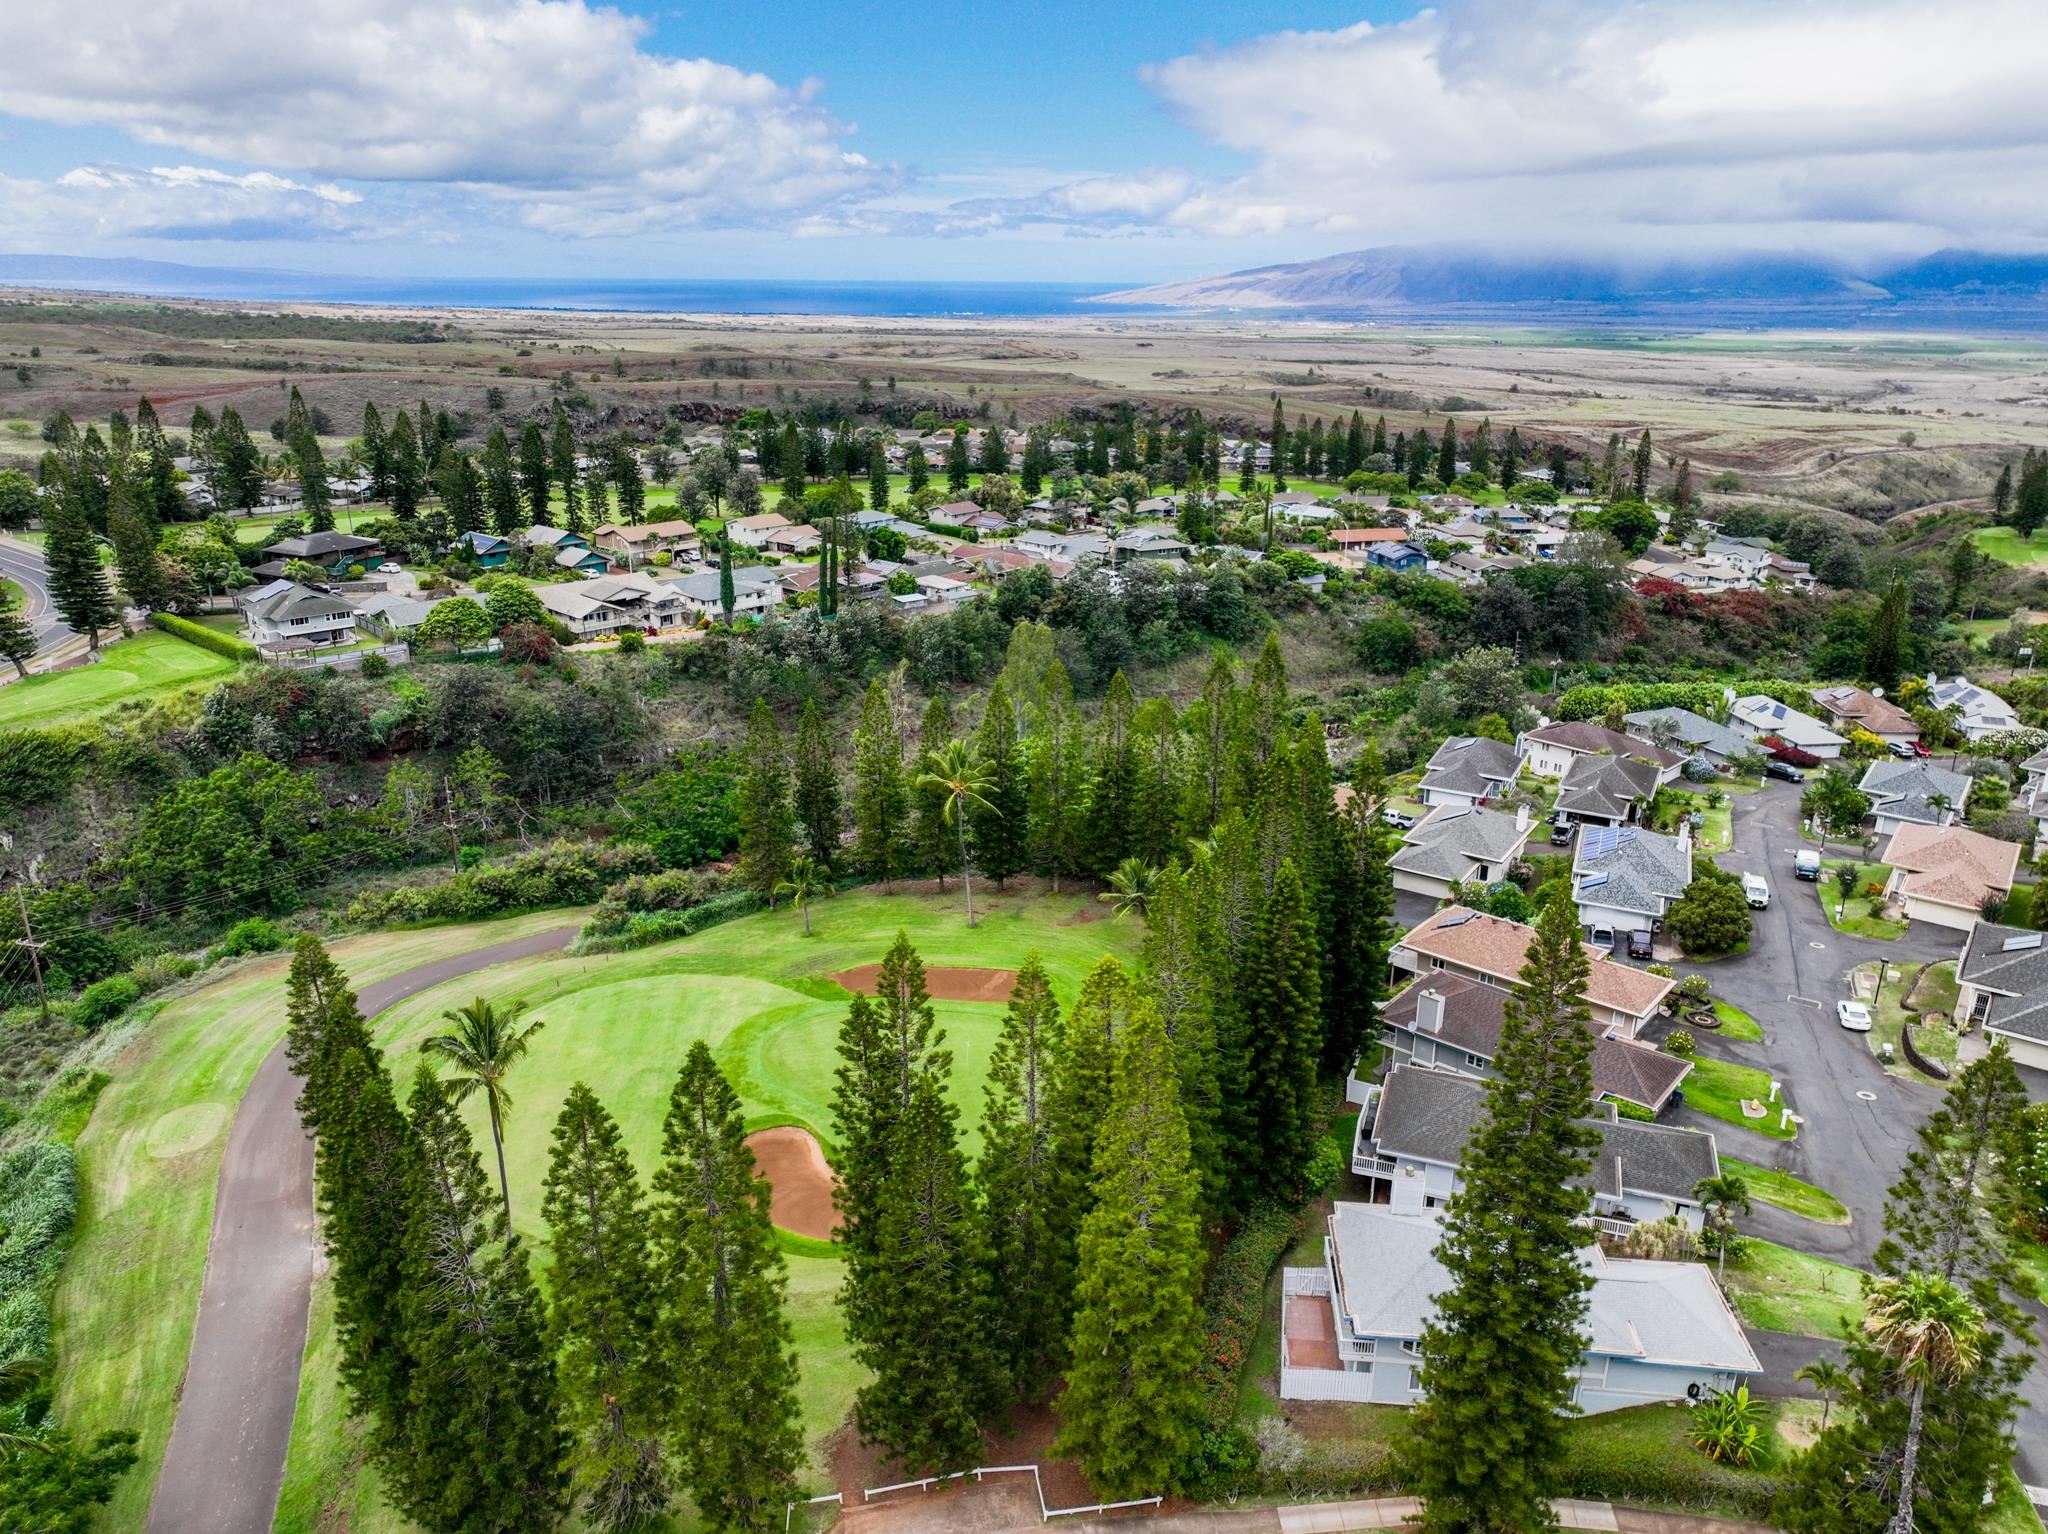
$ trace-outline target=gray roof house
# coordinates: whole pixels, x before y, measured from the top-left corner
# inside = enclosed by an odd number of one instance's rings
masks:
[[[776,569],[768,566],[735,567],[733,574],[735,597],[733,612],[735,617],[758,617],[783,603],[785,593]],[[720,572],[714,569],[685,577],[672,584],[688,613],[701,618],[723,618]]]
[[[265,651],[286,652],[350,644],[356,639],[356,608],[345,598],[327,589],[281,579],[237,593],[236,598],[252,642]]]
[[[1817,719],[1774,699],[1761,695],[1748,695],[1734,699],[1730,706],[1729,722],[1736,730],[1757,740],[1772,736],[1822,759],[1833,759],[1839,756],[1847,740]]]
[[[2038,841],[2048,842],[2048,748],[2036,753],[2020,764],[2025,776],[2021,787],[2014,797],[2015,804],[2033,818]]]
[[[1321,1267],[1285,1269],[1281,1397],[1412,1405],[1423,1397],[1421,1338],[1451,1280],[1434,1254],[1443,1237],[1438,1211],[1398,1212],[1379,1205],[1343,1201],[1332,1208]],[[1584,1327],[1585,1353],[1574,1373],[1571,1407],[1583,1415],[1702,1396],[1712,1390],[1731,1390],[1762,1367],[1705,1265],[1616,1258],[1592,1244],[1576,1254],[1592,1278]]]
[[[1756,749],[1751,740],[1726,726],[1686,709],[1669,707],[1626,714],[1625,720],[1633,737],[1655,744],[1666,740],[1717,767],[1725,767],[1731,759],[1748,754]]]
[[[1486,883],[1506,876],[1506,869],[1520,856],[1533,827],[1526,804],[1511,815],[1474,806],[1448,803],[1433,809],[1408,833],[1404,844],[1389,859],[1394,888],[1446,900],[1454,883]]]
[[[2005,699],[1959,676],[1943,683],[1931,672],[1927,678],[1929,704],[1937,709],[1956,711],[1958,726],[1968,740],[1975,742],[2018,726],[2019,720],[2016,712]]]
[[[1959,993],[1955,1015],[1958,1021],[1981,1025],[1989,1037],[2004,1040],[2017,1063],[2048,1072],[2048,933],[1980,921],[1970,931],[1958,967]]]
[[[1461,975],[1439,972],[1408,986],[1382,1009],[1380,1040],[1390,1066],[1408,1064],[1484,1079],[1492,1078],[1503,1026],[1507,990]],[[1690,1061],[1646,1045],[1626,1041],[1595,1025],[1596,1042],[1591,1064],[1595,1099],[1614,1098],[1657,1112],[1663,1108],[1693,1067]],[[1372,1090],[1361,1083],[1353,1083],[1353,1095]]]
[[[1573,864],[1574,893],[1581,924],[1597,935],[1604,928],[1608,933],[1659,928],[1672,903],[1682,896],[1693,880],[1693,854],[1688,822],[1675,837],[1632,826],[1585,826],[1580,833]]]
[[[1881,759],[1870,762],[1858,785],[1871,799],[1871,811],[1878,834],[1890,836],[1905,822],[1940,827],[1954,822],[1962,813],[1972,784],[1969,776],[1922,761]],[[1940,809],[1930,802],[1937,794],[1946,801]]]
[[[1664,771],[1656,762],[1630,757],[1608,756],[1576,756],[1560,782],[1554,813],[1580,823],[1618,825],[1630,822],[1658,790]]]
[[[1540,777],[1562,780],[1580,757],[1596,755],[1631,757],[1653,762],[1658,768],[1658,783],[1669,783],[1677,774],[1685,758],[1681,754],[1605,728],[1602,724],[1591,721],[1561,721],[1523,732],[1516,741],[1528,771]]]
[[[418,627],[439,603],[449,598],[424,598],[416,595],[387,591],[368,595],[355,605],[360,624],[395,637],[405,637]]]
[[[1500,794],[1513,785],[1520,771],[1520,756],[1513,745],[1484,737],[1452,736],[1433,753],[1418,787],[1416,798],[1431,806],[1449,804],[1477,805]]]

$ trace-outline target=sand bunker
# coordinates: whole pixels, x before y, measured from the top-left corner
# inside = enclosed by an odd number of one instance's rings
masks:
[[[1007,969],[930,966],[924,971],[928,993],[935,1000],[1007,1003],[1016,983],[1016,971]],[[880,964],[867,964],[830,977],[849,990],[866,995],[875,995]]]
[[[798,1127],[774,1127],[753,1132],[744,1141],[754,1153],[760,1174],[771,1186],[771,1218],[774,1225],[798,1235],[823,1240],[832,1239],[838,1226],[838,1213],[832,1201],[836,1180],[817,1140],[809,1131]]]

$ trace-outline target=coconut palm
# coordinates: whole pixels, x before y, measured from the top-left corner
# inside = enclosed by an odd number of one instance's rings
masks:
[[[1795,1378],[1810,1385],[1823,1402],[1822,1432],[1826,1431],[1832,1406],[1835,1400],[1846,1396],[1853,1382],[1853,1377],[1847,1369],[1827,1358],[1819,1358],[1797,1371]]]
[[[1953,807],[1953,798],[1945,793],[1938,791],[1925,796],[1925,804],[1935,814],[1937,825],[1944,823],[1944,818]]]
[[[1726,1251],[1734,1236],[1733,1218],[1735,1214],[1748,1214],[1752,1207],[1746,1181],[1735,1173],[1723,1173],[1715,1177],[1701,1180],[1693,1190],[1707,1214],[1709,1226],[1717,1234],[1717,1280],[1724,1279]]]
[[[1134,911],[1142,918],[1161,871],[1133,855],[1122,860],[1108,878],[1110,889],[1098,894],[1097,900],[1114,905],[1117,920]]]
[[[986,798],[990,785],[983,763],[971,742],[957,737],[946,742],[940,749],[927,753],[916,785],[921,789],[941,789],[945,795],[944,818],[957,828],[969,927],[975,927],[966,839],[967,812],[971,807],[992,815],[999,814]]]
[[[821,894],[830,894],[830,885],[825,870],[811,857],[799,857],[792,862],[785,877],[775,885],[775,895],[788,895],[792,904],[802,911],[806,938],[812,935],[810,912],[811,902]]]
[[[1910,1387],[1908,1424],[1901,1466],[1897,1505],[1884,1534],[1912,1534],[1919,1457],[1924,1430],[1924,1396],[1928,1384],[1951,1381],[1970,1373],[1981,1359],[1986,1328],[1983,1312],[1951,1281],[1917,1272],[1876,1280],[1865,1300],[1864,1331],[1889,1361],[1897,1378]]]
[[[480,996],[469,1005],[443,1012],[444,1019],[455,1025],[455,1032],[429,1038],[421,1047],[428,1059],[447,1061],[457,1073],[448,1083],[449,1099],[458,1104],[481,1092],[487,1105],[505,1207],[510,1218],[509,1188],[503,1150],[502,1125],[512,1103],[504,1081],[511,1068],[526,1055],[532,1039],[545,1025],[538,1019],[521,1028],[518,1023],[526,1004],[517,1000],[499,1006]]]

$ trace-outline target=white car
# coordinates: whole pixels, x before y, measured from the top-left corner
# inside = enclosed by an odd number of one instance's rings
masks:
[[[375,567],[376,573],[384,575],[394,575],[402,573],[402,566],[396,562],[384,561]]]
[[[1859,1032],[1871,1032],[1873,1021],[1869,1007],[1863,1003],[1851,1000],[1840,1000],[1837,1004],[1838,1020],[1844,1029]]]

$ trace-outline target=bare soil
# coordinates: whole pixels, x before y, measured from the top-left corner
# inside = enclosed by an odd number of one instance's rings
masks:
[[[753,1151],[759,1171],[771,1187],[771,1219],[776,1226],[800,1236],[821,1240],[833,1239],[840,1219],[834,1203],[835,1177],[814,1134],[792,1125],[759,1130],[747,1136],[745,1143]]]
[[[964,967],[930,966],[924,970],[928,992],[934,1000],[990,1002],[1008,1002],[1018,974],[1014,970]],[[831,978],[850,991],[865,995],[874,995],[881,965],[872,963],[834,974]]]

